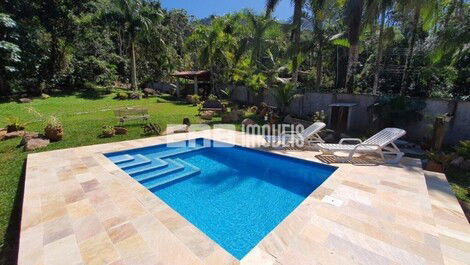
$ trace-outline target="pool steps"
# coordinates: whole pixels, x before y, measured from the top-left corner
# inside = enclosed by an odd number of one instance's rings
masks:
[[[110,160],[116,164],[124,163],[125,162],[129,162],[134,160],[134,157],[130,155],[126,154],[125,155],[121,155],[113,157],[110,158]]]
[[[143,168],[130,171],[127,171],[128,174],[132,176],[137,174],[142,173],[149,171],[155,170],[166,166],[168,165],[168,162],[165,161],[159,158],[154,159],[158,162],[158,164],[154,166],[148,167]]]
[[[208,147],[201,146],[203,147],[196,147],[188,149],[186,148],[182,148],[178,150],[176,150],[172,152],[165,152],[163,153],[165,154],[157,156],[160,158],[165,158],[181,154],[186,153],[203,149]]]
[[[199,168],[179,158],[170,158],[173,156],[195,151],[208,147],[200,146],[202,147],[184,148],[179,148],[169,151],[165,151],[150,159],[143,155],[139,154],[133,156],[128,154],[121,155],[109,158],[117,165],[124,170],[131,176],[149,189],[153,189],[165,184],[191,176],[200,172]],[[136,175],[144,174],[140,176]]]
[[[165,178],[163,178],[156,182],[151,185],[144,185],[150,190],[169,183],[178,180],[188,177],[189,177],[200,172],[199,168],[184,161],[180,159],[175,159],[178,163],[182,164],[185,169],[187,168],[188,169],[173,176],[169,176]]]
[[[131,162],[127,163],[123,165],[120,165],[118,166],[122,169],[126,169],[135,167],[143,165],[150,164],[152,161],[146,157],[142,155],[139,154],[134,156],[134,160]],[[136,159],[138,158],[139,160]]]
[[[184,166],[179,163],[178,163],[171,159],[168,159],[168,167],[156,173],[149,176],[141,177],[134,177],[137,181],[142,182],[157,178],[164,175],[175,172],[176,171],[183,170],[184,168]],[[172,167],[169,166],[172,165]]]

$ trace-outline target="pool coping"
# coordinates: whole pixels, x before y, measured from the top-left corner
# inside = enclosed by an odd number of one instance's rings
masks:
[[[172,141],[163,136],[113,143],[65,149],[28,155],[26,170],[19,252],[19,264],[59,264],[65,260],[76,263],[93,264],[202,264],[302,264],[313,259],[325,264],[333,264],[348,261],[352,255],[359,261],[365,254],[384,264],[406,260],[410,264],[430,263],[443,265],[447,258],[445,251],[449,246],[442,244],[434,219],[433,211],[436,206],[430,202],[428,191],[419,160],[405,158],[401,166],[378,165],[372,168],[343,164],[329,177],[240,261],[236,259],[147,189],[124,172],[103,154],[164,143]],[[213,130],[172,135],[171,138],[178,140],[202,138],[231,142],[227,135],[234,134],[234,144],[252,148],[258,147],[261,140],[258,136],[248,136],[255,141],[240,144],[240,139],[247,137],[243,133],[217,129]],[[397,231],[371,235],[364,227],[381,227],[376,223],[397,226],[399,238],[405,247],[400,247],[392,236]],[[317,162],[310,152],[295,152],[270,150],[275,153]],[[454,206],[452,214],[457,224],[452,224],[470,235],[467,224],[462,221],[461,214]],[[326,194],[344,201],[344,207],[336,207],[321,201]],[[380,198],[394,201],[398,206],[382,201],[375,201],[372,191],[378,191],[377,184],[385,190],[380,193]],[[459,234],[457,247],[454,239],[450,244],[459,250],[470,246]],[[458,261],[466,255],[451,250],[449,260]],[[327,251],[339,247],[347,249],[347,253],[337,253],[333,255]],[[417,242],[405,233],[412,233],[423,239]],[[378,174],[391,175],[377,183]],[[361,236],[364,242],[357,242],[350,235]],[[390,197],[391,193],[401,194],[404,199]],[[409,222],[404,215],[416,220],[414,224]],[[367,220],[365,213],[370,213],[373,220]],[[362,175],[363,179],[356,180],[353,176]],[[378,247],[371,246],[371,242],[376,242]],[[380,206],[371,207],[373,202]],[[397,258],[398,253],[405,257]]]

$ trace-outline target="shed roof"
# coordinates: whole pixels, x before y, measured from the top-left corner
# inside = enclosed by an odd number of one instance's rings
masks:
[[[210,71],[204,70],[200,70],[198,71],[178,71],[171,74],[171,76],[179,77],[189,79],[194,79],[195,76],[197,76],[199,80],[203,81],[204,80],[210,80]]]

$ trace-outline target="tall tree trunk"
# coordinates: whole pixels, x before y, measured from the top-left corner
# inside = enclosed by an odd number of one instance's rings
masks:
[[[358,43],[354,43],[356,44],[351,44],[349,48],[349,52],[347,70],[345,84],[345,89],[346,87],[348,93],[353,93],[354,75],[356,74],[357,70],[357,63],[358,59],[359,47]]]
[[[135,91],[137,91],[137,73],[136,67],[135,48],[135,41],[133,38],[131,41],[131,89]]]
[[[298,57],[300,49],[300,43],[301,25],[302,9],[302,5],[300,4],[296,4],[294,8],[294,21],[293,19],[294,29],[293,34],[294,42],[292,63],[293,69],[292,81],[297,84],[298,78]]]
[[[417,31],[420,15],[420,6],[416,6],[414,11],[414,15],[412,29],[412,33],[409,44],[409,48],[404,67],[401,84],[400,94],[404,94],[406,90],[408,82],[409,74],[409,68],[411,64],[414,48],[416,40]]]
[[[381,16],[381,20],[380,24],[378,40],[377,55],[375,66],[375,72],[374,77],[373,90],[372,92],[374,95],[377,94],[379,81],[379,77],[381,70],[382,72],[382,67],[381,62],[382,64],[383,48],[383,34],[385,22],[385,8],[383,8]]]
[[[322,82],[323,54],[322,55],[323,49],[323,44],[324,46],[323,39],[323,33],[321,29],[319,28],[317,28],[317,35],[319,43],[318,44],[318,49],[316,69],[316,81],[315,85],[317,90],[319,90],[321,86]]]

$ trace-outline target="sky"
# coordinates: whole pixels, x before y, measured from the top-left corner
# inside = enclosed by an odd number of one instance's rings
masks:
[[[160,0],[162,7],[169,9],[184,9],[191,15],[197,18],[205,18],[211,15],[222,15],[238,11],[242,9],[247,8],[254,10],[256,12],[264,12],[265,8],[265,0]],[[291,5],[291,0],[280,0],[280,1],[273,15],[277,19],[285,21],[289,20],[293,13],[293,9]]]

